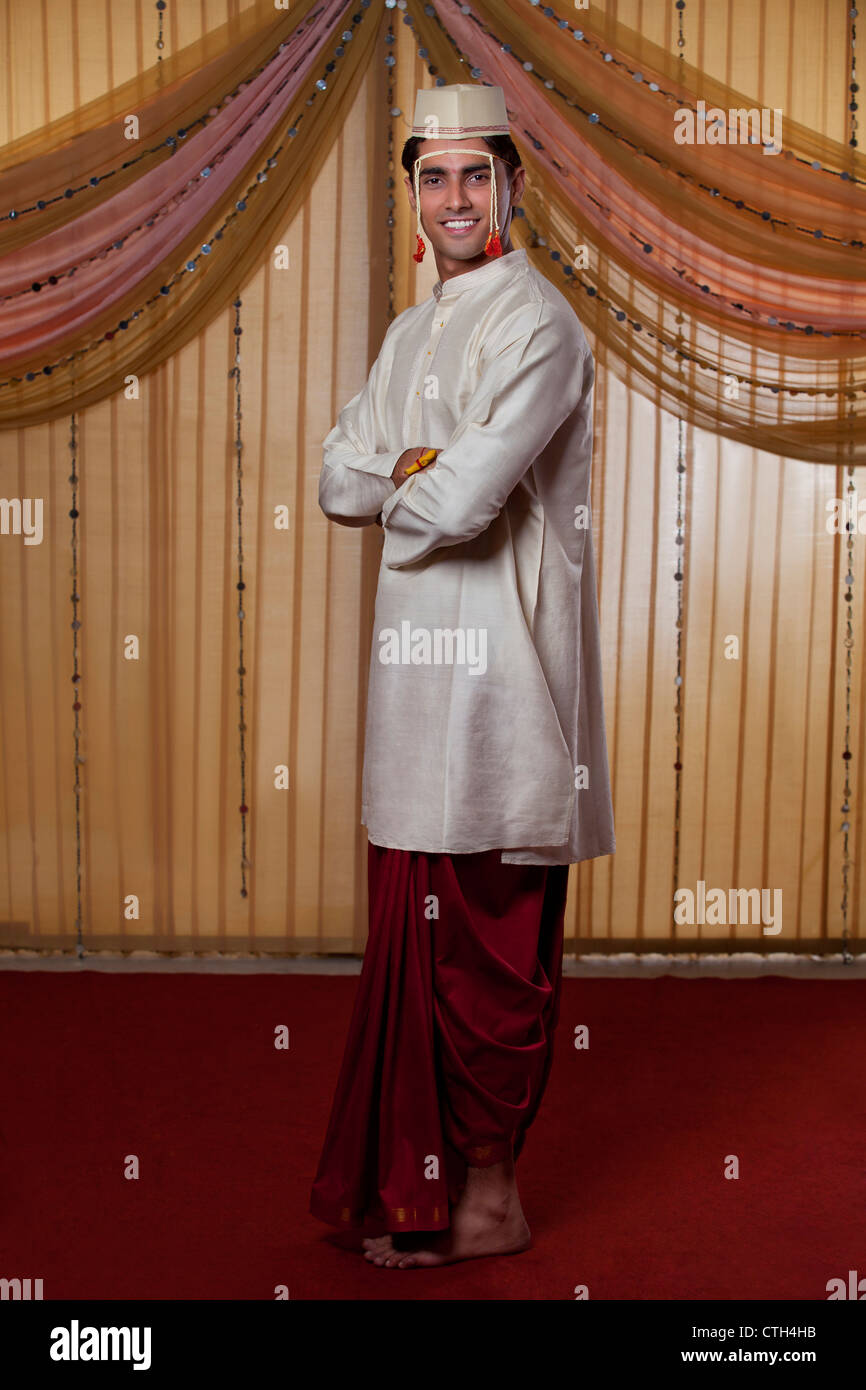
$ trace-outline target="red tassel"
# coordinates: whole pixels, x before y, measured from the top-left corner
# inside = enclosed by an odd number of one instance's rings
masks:
[[[497,257],[502,255],[502,250],[498,231],[489,233],[485,246],[485,252],[488,256]]]
[[[416,234],[417,244],[417,249],[413,256],[413,260],[420,263],[423,260],[426,248],[423,240],[420,235]]]

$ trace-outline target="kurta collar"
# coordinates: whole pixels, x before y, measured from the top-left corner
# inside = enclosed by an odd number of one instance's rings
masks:
[[[516,249],[473,270],[435,283],[432,292],[438,302],[444,296],[449,297],[485,285],[490,281],[504,274],[512,275],[525,268],[528,262],[527,252],[524,248]]]

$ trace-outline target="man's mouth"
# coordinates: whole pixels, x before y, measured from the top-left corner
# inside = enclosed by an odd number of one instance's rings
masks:
[[[441,224],[450,232],[455,235],[466,234],[480,221],[480,217],[473,218],[451,219]]]

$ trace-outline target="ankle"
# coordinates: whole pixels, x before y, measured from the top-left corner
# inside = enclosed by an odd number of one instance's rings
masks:
[[[483,1209],[493,1215],[507,1215],[519,1202],[519,1198],[514,1173],[495,1172],[491,1169],[476,1169],[468,1168],[464,1193],[465,1199],[475,1207]]]

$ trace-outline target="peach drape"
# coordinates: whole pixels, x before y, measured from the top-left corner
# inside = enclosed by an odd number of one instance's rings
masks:
[[[863,377],[863,252],[749,222],[690,183],[673,198],[669,175],[578,115],[571,98],[660,154],[668,137],[652,95],[522,0],[487,0],[468,16],[448,0],[432,16],[411,0],[405,9],[365,11],[320,100],[303,105],[353,6],[341,10],[298,98],[267,136],[248,138],[225,190],[198,185],[186,233],[178,220],[155,262],[145,234],[123,273],[145,300],[188,258],[191,243],[218,221],[300,108],[299,134],[269,172],[257,210],[175,301],[62,372],[0,395],[0,497],[44,499],[43,543],[0,534],[0,947],[72,949],[76,939],[80,864],[82,935],[86,949],[359,951],[365,935],[364,833],[358,822],[364,695],[378,537],[329,525],[316,503],[321,438],[363,380],[386,326],[385,54],[396,54],[395,151],[406,137],[415,87],[433,82],[417,43],[447,82],[466,79],[459,48],[505,89],[529,179],[525,213],[513,234],[576,306],[597,360],[594,517],[618,855],[573,869],[566,933],[582,949],[828,949],[841,933],[842,821],[850,823],[847,925],[857,939],[863,841],[863,535],[855,535],[854,628],[845,632],[845,539],[826,530],[826,504],[845,488],[844,463],[861,458]],[[130,1],[77,5],[78,28],[41,24],[34,6],[1,2],[0,211],[61,187],[72,167],[90,177],[130,154],[116,132],[122,114],[140,110],[143,148],[213,105],[304,24],[323,25],[326,5],[215,7],[169,7],[163,71],[153,69],[154,10]],[[567,13],[619,57],[719,104],[782,105],[793,158],[670,145],[685,170],[745,195],[799,215],[809,202],[834,234],[862,223],[863,188],[799,166],[806,157],[863,176],[863,156],[846,149],[846,5],[689,2],[686,62],[679,73],[670,7],[644,2]],[[241,897],[232,299],[240,295],[242,342],[248,897]],[[763,939],[747,926],[689,932],[671,925],[673,884],[782,889],[783,932]],[[63,301],[80,326],[31,305],[26,319],[0,312],[1,378],[45,360],[12,355],[31,329],[65,352],[95,340],[113,316],[98,295]],[[124,197],[136,213],[180,194],[179,147],[92,191],[93,226],[119,227]],[[81,798],[76,812],[73,763],[69,415],[78,420]],[[397,311],[429,293],[431,265],[415,266],[400,167],[395,168],[394,297]],[[677,419],[686,419],[680,795],[676,792]],[[24,219],[0,223],[0,293],[8,293],[39,265],[38,241]],[[47,207],[39,232],[84,250],[86,223],[61,203]],[[581,286],[569,285],[549,251],[589,250]],[[761,321],[779,303],[792,320],[834,325],[830,339]],[[847,722],[855,803],[841,811]],[[845,713],[845,639],[852,641],[852,709]],[[713,303],[675,267],[719,290]],[[138,399],[122,389],[127,374],[139,377]]]

